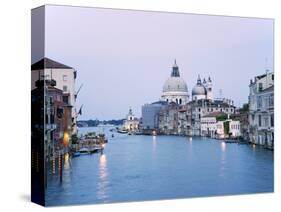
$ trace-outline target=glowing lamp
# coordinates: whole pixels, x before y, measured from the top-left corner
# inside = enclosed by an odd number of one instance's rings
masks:
[[[66,146],[69,144],[69,134],[66,132],[64,132],[63,139],[63,145]]]

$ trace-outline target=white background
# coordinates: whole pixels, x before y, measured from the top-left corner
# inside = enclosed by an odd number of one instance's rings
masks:
[[[280,132],[280,94],[280,37],[281,8],[277,1],[271,0],[252,1],[248,0],[214,0],[210,1],[196,0],[126,0],[101,0],[93,1],[85,0],[81,1],[73,0],[39,1],[11,1],[1,1],[0,14],[0,84],[1,88],[0,99],[0,131],[1,135],[0,142],[0,211],[26,211],[43,210],[43,207],[34,204],[29,201],[30,195],[30,64],[30,20],[31,8],[47,3],[83,6],[89,6],[164,11],[239,16],[275,18],[275,118],[275,194],[248,195],[238,196],[218,197],[146,202],[82,206],[60,207],[48,209],[56,211],[61,210],[75,211],[79,210],[88,211],[132,211],[157,210],[168,211],[184,210],[209,211],[277,211],[281,201],[280,194]]]

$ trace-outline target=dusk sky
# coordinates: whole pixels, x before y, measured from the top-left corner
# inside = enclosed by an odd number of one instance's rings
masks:
[[[192,88],[196,82],[198,74],[203,77],[211,76],[213,81],[214,97],[220,97],[218,90],[222,89],[222,96],[233,99],[236,106],[240,106],[248,101],[248,87],[250,79],[257,75],[265,73],[266,68],[273,72],[273,20],[267,19],[183,14],[174,13],[85,8],[80,7],[46,6],[45,42],[45,56],[57,61],[75,68],[78,74],[76,85],[77,90],[82,83],[84,85],[78,97],[76,106],[79,110],[80,105],[84,103],[83,114],[79,119],[93,119],[97,118],[102,120],[124,118],[131,106],[136,116],[141,117],[141,105],[159,100],[165,80],[169,77],[174,60],[176,59],[181,75],[187,83],[190,96]],[[32,62],[36,62],[40,59],[33,55]]]

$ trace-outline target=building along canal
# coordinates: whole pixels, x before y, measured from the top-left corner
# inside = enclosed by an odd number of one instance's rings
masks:
[[[54,175],[50,170],[48,177],[46,195],[46,206],[90,203],[102,203],[167,199],[208,196],[273,192],[273,152],[258,146],[233,143],[227,143],[217,140],[199,137],[192,138],[176,136],[151,136],[119,134],[115,132],[112,138],[111,127],[80,128],[78,133],[97,132],[104,132],[109,140],[105,147],[103,154],[99,153],[91,154],[73,158],[66,156],[64,160],[62,181],[57,171]]]

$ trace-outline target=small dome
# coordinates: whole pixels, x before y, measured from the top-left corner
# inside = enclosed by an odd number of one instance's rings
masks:
[[[192,90],[192,95],[206,95],[207,93],[207,92],[206,88],[202,85],[195,85],[193,89]]]
[[[163,87],[163,92],[188,92],[188,89],[185,81],[180,77],[171,77],[167,79]]]
[[[200,75],[198,75],[197,84],[193,87],[192,91],[192,95],[207,95],[207,91],[205,87],[203,86],[205,85],[202,85],[200,77]]]

